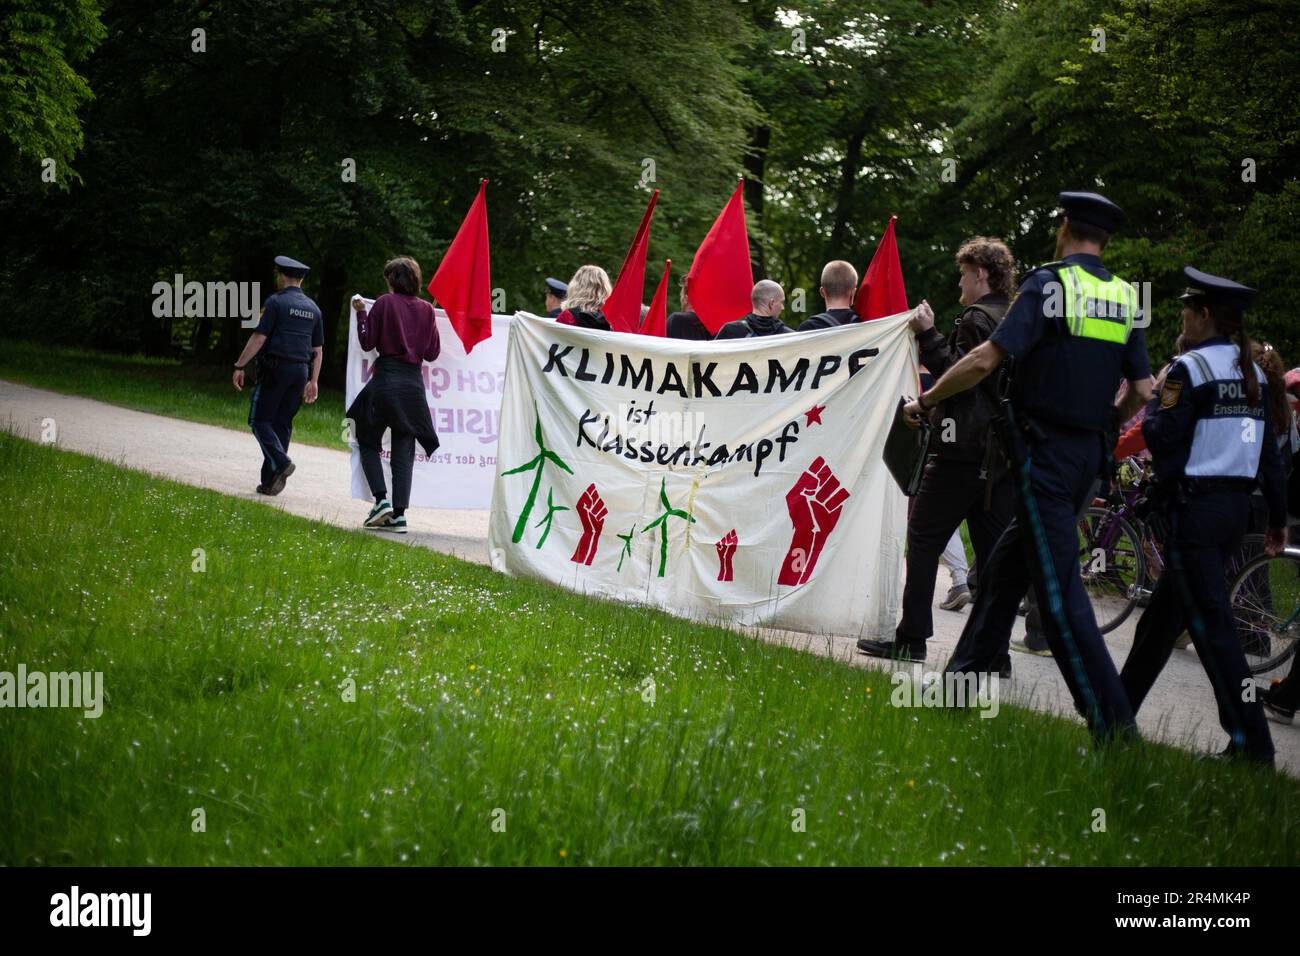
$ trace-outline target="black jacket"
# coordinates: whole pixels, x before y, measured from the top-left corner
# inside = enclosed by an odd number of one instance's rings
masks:
[[[572,324],[578,327],[610,332],[611,328],[602,311],[591,312],[575,309],[571,310],[565,309],[556,319],[564,324]],[[572,322],[563,322],[566,315]]]
[[[780,320],[779,316],[765,316],[752,313],[744,318],[725,324],[715,336],[715,340],[719,340],[774,335],[793,331]]]
[[[992,434],[992,421],[996,411],[996,376],[992,375],[979,385],[944,400],[931,412],[931,421],[935,429],[930,442],[930,451],[942,460],[984,461]],[[991,293],[963,311],[955,321],[953,332],[946,338],[934,327],[917,337],[921,362],[937,379],[962,357],[988,339],[1008,309],[1009,301],[1005,295]]]
[[[850,308],[839,308],[837,309],[829,309],[822,313],[809,317],[799,326],[798,331],[805,331],[832,328],[858,321],[860,317]]]
[[[668,316],[666,322],[666,334],[668,338],[707,341],[714,338],[708,329],[694,312],[690,311],[675,312]]]

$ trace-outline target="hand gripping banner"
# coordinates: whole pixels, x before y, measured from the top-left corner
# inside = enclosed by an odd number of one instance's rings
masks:
[[[652,605],[699,619],[845,635],[892,633],[901,597],[907,502],[882,462],[883,447],[900,395],[917,393],[918,362],[905,314],[825,331],[707,343],[580,329],[520,312],[510,326],[490,529],[491,561],[498,570],[538,578],[597,596]]]

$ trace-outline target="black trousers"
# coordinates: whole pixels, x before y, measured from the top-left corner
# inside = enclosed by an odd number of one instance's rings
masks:
[[[928,462],[908,521],[906,571],[901,620],[896,630],[896,641],[922,646],[933,633],[932,605],[940,555],[963,520],[967,521],[980,579],[986,580],[984,570],[995,544],[1013,517],[1014,509],[1013,489],[1008,474],[986,488],[980,462],[953,461],[936,458]],[[989,494],[989,508],[985,509],[986,490]]]
[[[408,432],[390,430],[390,463],[393,487],[392,506],[403,512],[409,505],[416,445],[415,436]],[[372,493],[377,499],[388,497],[381,460],[381,450],[378,444],[363,444],[358,442],[361,464]]]
[[[287,450],[291,439],[294,418],[301,404],[309,375],[307,363],[294,364],[262,365],[259,369],[259,377],[250,400],[249,424],[260,445],[264,457],[261,469],[261,484],[266,485],[271,482],[273,474],[288,462]]]
[[[1187,628],[1213,688],[1223,729],[1230,735],[1230,749],[1263,759],[1273,759],[1274,747],[1261,704],[1245,691],[1250,681],[1249,669],[1228,596],[1224,568],[1238,548],[1250,518],[1250,494],[1225,491],[1196,495],[1174,513],[1169,544],[1170,567],[1161,578],[1138,623],[1134,643],[1120,675],[1135,713],[1167,662],[1179,634]]]
[[[970,616],[946,669],[951,672],[994,673],[1008,658],[1011,632],[1021,600],[1032,585],[1041,609],[1045,635],[1079,712],[1084,715],[1095,738],[1103,741],[1119,732],[1131,734],[1135,727],[1132,709],[1099,629],[1081,578],[1078,545],[1077,515],[1090,500],[1103,453],[1100,434],[1042,424],[1043,440],[1032,445],[1024,474],[1014,474],[1018,512],[993,549],[991,557],[980,569],[980,584]]]

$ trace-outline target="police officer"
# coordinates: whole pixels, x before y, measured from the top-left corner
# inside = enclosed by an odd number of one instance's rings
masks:
[[[1075,702],[1097,741],[1134,732],[1133,712],[1098,628],[1080,576],[1075,517],[1088,497],[1105,460],[1117,410],[1113,402],[1121,377],[1130,383],[1118,413],[1125,421],[1153,393],[1135,290],[1103,267],[1101,253],[1110,236],[1124,221],[1121,209],[1102,195],[1088,192],[1061,192],[1056,261],[1033,271],[1022,284],[1015,302],[991,337],[952,366],[929,391],[904,409],[915,421],[937,403],[979,383],[1010,355],[1015,369],[1008,405],[1022,431],[1007,433],[1018,512],[996,543],[986,567],[981,567],[975,604],[947,669],[956,673],[1010,673],[1008,647],[1017,608],[1032,582],[1042,609],[1047,638]]]
[[[1252,692],[1253,684],[1227,592],[1224,565],[1237,549],[1250,519],[1252,489],[1261,484],[1268,511],[1265,551],[1275,556],[1287,542],[1284,469],[1268,410],[1266,375],[1253,361],[1243,319],[1256,294],[1255,289],[1187,267],[1183,271],[1190,285],[1183,296],[1183,333],[1194,346],[1175,361],[1159,382],[1159,399],[1149,406],[1142,428],[1152,458],[1159,496],[1170,514],[1169,569],[1161,578],[1137,626],[1135,641],[1120,676],[1135,713],[1168,660],[1178,635],[1187,628],[1215,692],[1221,724],[1231,739],[1222,756],[1246,758],[1272,765],[1274,749],[1263,709]]]
[[[258,493],[278,496],[295,467],[287,454],[292,432],[292,424],[301,402],[314,403],[318,394],[318,381],[323,349],[323,316],[315,302],[303,293],[300,285],[310,267],[292,258],[279,256],[275,258],[278,291],[266,300],[257,329],[250,337],[234,368],[232,379],[236,391],[242,391],[246,366],[256,355],[259,373],[250,402],[249,423],[264,455]]]
[[[563,302],[567,293],[567,283],[552,277],[547,277],[545,281],[546,288],[545,303],[547,317],[554,319],[558,317],[563,309]]]

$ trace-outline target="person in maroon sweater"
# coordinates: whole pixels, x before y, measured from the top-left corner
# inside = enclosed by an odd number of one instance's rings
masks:
[[[363,470],[376,502],[363,525],[404,534],[417,440],[429,457],[440,446],[427,402],[421,369],[423,362],[437,360],[441,347],[432,304],[417,297],[423,281],[419,265],[413,258],[401,257],[389,261],[382,270],[390,292],[379,297],[368,312],[359,296],[353,300],[361,349],[379,351],[372,377],[346,412],[353,422]],[[390,448],[393,495],[390,503],[381,462],[381,444],[385,430],[391,431]]]

